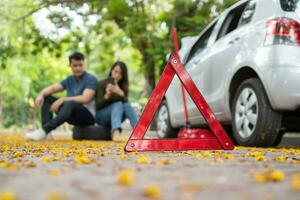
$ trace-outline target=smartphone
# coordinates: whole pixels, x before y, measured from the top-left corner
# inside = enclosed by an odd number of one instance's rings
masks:
[[[113,85],[115,84],[115,81],[113,77],[109,77],[107,80],[107,83],[109,83]]]

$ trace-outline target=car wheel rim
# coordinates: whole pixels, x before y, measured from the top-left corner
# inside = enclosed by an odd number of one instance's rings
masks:
[[[169,116],[168,115],[168,110],[166,106],[164,105],[162,105],[160,109],[159,109],[157,125],[157,133],[160,138],[165,138],[166,136],[167,129],[168,125]]]
[[[249,138],[253,133],[255,129],[257,124],[258,112],[258,104],[257,97],[255,93],[252,89],[248,88],[244,88],[240,94],[237,101],[235,111],[235,123],[237,131],[240,137],[244,139]]]

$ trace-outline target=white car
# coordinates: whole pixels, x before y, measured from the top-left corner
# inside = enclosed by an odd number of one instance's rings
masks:
[[[241,0],[225,11],[205,28],[188,48],[184,45],[185,50],[181,52],[181,58],[187,70],[217,117],[224,126],[229,134],[233,133],[233,137],[238,144],[249,146],[274,146],[278,144],[286,131],[300,131],[300,24],[300,0]],[[184,110],[179,79],[175,76],[158,111],[156,122],[158,136],[163,138],[176,136],[177,130],[185,124]],[[188,95],[188,108],[190,116],[191,126],[205,126],[206,122]]]

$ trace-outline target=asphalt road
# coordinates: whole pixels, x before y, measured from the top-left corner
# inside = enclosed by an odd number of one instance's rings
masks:
[[[124,153],[123,148],[126,141],[125,137],[122,143],[85,141],[79,142],[71,140],[65,136],[55,135],[55,141],[27,142],[20,136],[1,134],[0,139],[0,198],[21,199],[73,199],[178,199],[221,199],[225,200],[240,199],[299,199],[300,193],[300,138],[288,136],[281,142],[281,148],[251,148],[237,147],[232,151],[200,151],[168,152]],[[286,148],[282,146],[293,146],[293,148]]]

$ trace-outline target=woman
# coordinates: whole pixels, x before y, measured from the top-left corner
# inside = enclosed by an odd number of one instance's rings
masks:
[[[137,116],[135,112],[131,106],[128,102],[128,98],[129,86],[127,68],[126,64],[120,61],[118,61],[112,65],[111,69],[107,78],[103,80],[99,81],[97,89],[96,106],[97,109],[96,114],[96,123],[103,126],[109,127],[111,130],[111,134],[112,140],[116,141],[120,141],[121,131],[121,123],[127,118],[129,119],[130,123],[133,128],[137,125]]]

